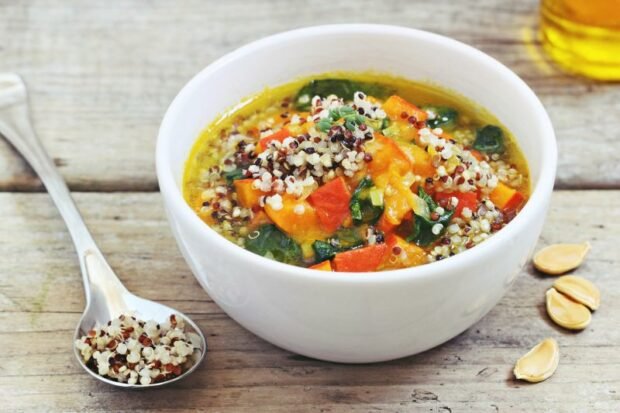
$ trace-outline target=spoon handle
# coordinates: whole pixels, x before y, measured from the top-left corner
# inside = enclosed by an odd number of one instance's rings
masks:
[[[124,288],[112,271],[92,271],[91,267],[94,260],[101,261],[104,266],[108,267],[104,259],[83,220],[70,194],[68,187],[38,139],[31,124],[29,114],[26,88],[22,80],[18,75],[10,73],[0,74],[0,132],[29,163],[42,181],[53,200],[67,226],[80,260],[87,301],[90,302],[91,288],[91,283],[106,282],[120,288]]]

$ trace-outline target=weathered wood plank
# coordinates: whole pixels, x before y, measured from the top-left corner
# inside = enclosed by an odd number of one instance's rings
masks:
[[[206,333],[211,347],[206,364],[183,383],[155,392],[123,392],[107,387],[83,374],[70,351],[72,333],[84,303],[75,256],[67,233],[46,194],[0,194],[0,257],[0,340],[3,350],[0,356],[0,394],[11,394],[2,407],[11,410],[37,411],[43,406],[55,410],[90,410],[209,409],[220,412],[365,412],[375,410],[389,412],[429,412],[614,411],[620,409],[620,332],[617,328],[617,314],[620,309],[620,280],[617,269],[619,259],[613,246],[620,242],[620,191],[556,191],[541,244],[572,240],[588,240],[594,245],[589,258],[577,272],[595,281],[603,293],[603,302],[590,327],[577,335],[555,327],[544,314],[543,297],[552,280],[527,267],[504,299],[484,319],[463,334],[440,347],[406,359],[371,365],[339,365],[305,358],[281,350],[257,338],[228,318],[201,290],[173,244],[157,193],[76,194],[76,199],[103,250],[125,284],[133,291],[146,297],[161,300],[193,315]],[[554,378],[535,386],[512,380],[512,364],[528,348],[547,335],[558,339],[561,349],[561,364]]]
[[[183,84],[195,73],[221,55],[247,42],[275,32],[316,24],[360,21],[403,25],[442,33],[476,46],[511,67],[533,87],[547,107],[556,127],[560,148],[558,188],[617,187],[620,183],[620,152],[608,150],[615,145],[620,106],[618,85],[597,83],[564,75],[552,67],[541,53],[535,35],[538,0],[507,2],[492,0],[457,2],[442,0],[432,2],[387,0],[379,4],[370,0],[340,1],[317,0],[311,3],[276,0],[265,2],[190,0],[181,5],[164,1],[91,2],[34,0],[21,2],[0,0],[0,71],[14,71],[23,75],[30,89],[34,122],[41,138],[72,187],[81,190],[152,190],[156,188],[153,160],[154,145],[158,126],[166,107]],[[29,170],[4,141],[0,140],[0,189],[37,190],[41,186]]]

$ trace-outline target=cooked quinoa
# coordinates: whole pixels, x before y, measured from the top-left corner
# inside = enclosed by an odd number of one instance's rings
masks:
[[[304,84],[298,82],[265,92],[244,108],[209,127],[198,142],[189,160],[184,183],[185,196],[198,215],[215,230],[233,242],[258,254],[292,264],[326,270],[345,271],[369,271],[407,267],[443,259],[473,247],[504,227],[520,211],[529,193],[528,167],[510,134],[497,121],[469,102],[409,82],[363,77],[361,82],[352,75],[351,79],[314,79]],[[398,95],[418,97],[414,102]]]
[[[144,321],[130,315],[123,314],[104,325],[95,327],[74,343],[87,366],[97,374],[123,383],[145,385],[167,381],[179,376],[200,359],[200,337],[195,333],[185,331],[185,323],[181,316],[172,314],[166,322]]]

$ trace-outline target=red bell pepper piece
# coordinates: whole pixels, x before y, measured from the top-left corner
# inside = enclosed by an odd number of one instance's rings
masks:
[[[332,233],[340,227],[350,214],[349,205],[351,194],[347,187],[343,177],[338,177],[321,186],[308,197],[309,202],[315,209],[322,228],[327,232]]]
[[[466,206],[469,209],[473,212],[477,211],[478,205],[478,192],[436,192],[435,197],[436,201],[441,205],[449,205],[452,197],[456,197],[459,201],[455,209],[455,217],[461,217],[462,211]]]
[[[375,271],[382,262],[388,250],[388,246],[384,243],[382,244],[374,244],[361,248],[343,252],[336,254],[333,260],[333,263],[336,271],[341,272],[368,272]]]
[[[264,151],[269,145],[273,141],[277,141],[281,142],[288,137],[292,136],[287,128],[283,128],[278,131],[274,133],[259,140],[256,152],[259,153]]]

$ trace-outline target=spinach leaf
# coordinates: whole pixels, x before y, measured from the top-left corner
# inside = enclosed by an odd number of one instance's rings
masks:
[[[315,255],[315,261],[318,263],[323,261],[332,259],[338,251],[338,249],[330,243],[324,241],[316,240],[312,245]]]
[[[456,125],[458,117],[458,113],[455,109],[448,107],[434,107],[427,107],[424,109],[430,110],[434,112],[436,116],[434,119],[430,119],[426,122],[428,127],[432,129],[439,127],[445,130],[452,130]]]
[[[246,249],[259,255],[274,259],[278,261],[290,264],[299,264],[302,257],[301,249],[297,243],[281,231],[273,224],[266,224],[258,227],[258,235],[255,237],[246,237],[245,244]]]
[[[437,203],[434,201],[430,195],[426,193],[424,189],[420,185],[418,192],[418,196],[428,205],[429,209],[429,211],[433,212],[437,207]]]
[[[355,92],[360,91],[364,93],[379,98],[383,98],[394,92],[393,90],[385,86],[373,83],[353,81],[346,79],[341,79],[329,78],[327,79],[320,79],[312,80],[301,88],[294,99],[296,109],[301,110],[308,110],[311,105],[311,99],[317,95],[323,98],[329,95],[333,94],[345,100],[352,100]]]
[[[504,137],[502,129],[494,125],[487,125],[482,128],[477,130],[476,134],[476,138],[473,144],[473,148],[479,151],[487,153],[504,153]]]
[[[414,224],[412,233],[407,237],[407,241],[416,243],[419,246],[428,246],[438,239],[447,227],[454,213],[454,209],[440,214],[438,220],[431,220],[430,218],[415,214]],[[427,204],[431,212],[435,212],[437,205],[435,201],[426,193],[421,186],[419,189],[419,197],[423,199]],[[437,234],[432,233],[432,228],[437,224],[442,224],[443,226],[442,230]]]
[[[325,241],[316,240],[312,245],[315,255],[315,261],[318,263],[333,258],[336,253],[346,251],[363,245],[364,241],[360,235],[357,228],[343,228],[336,232],[334,236]]]
[[[343,251],[355,248],[360,246],[364,244],[364,241],[360,235],[360,231],[356,228],[343,228],[338,230],[334,236],[329,239],[329,242],[333,245],[337,247],[339,251]]]
[[[379,219],[384,209],[383,205],[379,206],[373,204],[369,194],[374,185],[372,181],[369,177],[366,177],[360,181],[351,198],[349,205],[350,210],[353,220],[356,224],[365,223],[373,224]]]
[[[237,168],[227,172],[223,172],[222,175],[226,180],[229,185],[235,180],[242,179],[244,176],[244,172],[243,174],[242,168],[237,167]]]

